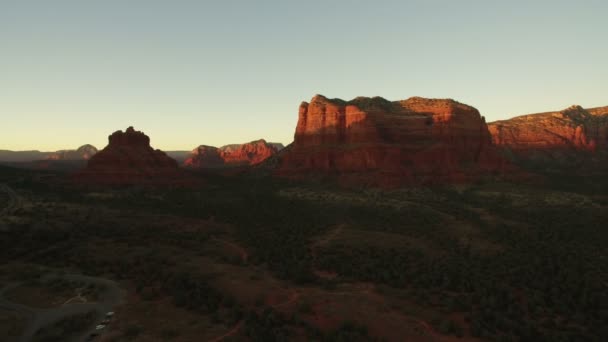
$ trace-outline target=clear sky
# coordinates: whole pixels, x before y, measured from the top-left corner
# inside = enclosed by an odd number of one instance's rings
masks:
[[[259,138],[286,143],[292,142],[299,104],[318,93],[331,97],[382,96],[392,101],[414,96],[452,98],[477,107],[489,121],[521,114],[565,108],[575,103],[587,107],[608,105],[608,1],[604,0],[418,1],[216,0],[141,0],[57,1],[0,0],[0,149],[27,149],[56,150],[90,143],[102,148],[111,132],[132,125],[151,136],[153,147],[169,150],[180,149],[189,150],[200,144],[219,145],[249,141]]]

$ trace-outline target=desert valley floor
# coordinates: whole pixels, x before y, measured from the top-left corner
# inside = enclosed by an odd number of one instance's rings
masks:
[[[28,171],[2,167],[0,171],[0,265],[0,334],[4,341],[79,341],[89,339],[108,341],[449,341],[602,341],[608,334],[608,260],[606,256],[608,211],[607,182],[601,178],[548,177],[544,183],[520,184],[481,181],[471,185],[401,189],[392,191],[344,189],[322,182],[291,182],[246,175],[226,176],[211,172],[192,173],[201,182],[197,187],[175,188],[160,187],[76,188],[64,183],[62,172]]]

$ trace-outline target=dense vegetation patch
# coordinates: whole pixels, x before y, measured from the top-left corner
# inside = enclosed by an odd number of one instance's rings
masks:
[[[464,316],[467,329],[448,318],[431,322],[436,331],[459,336],[465,331],[488,340],[521,341],[603,341],[608,335],[608,257],[605,252],[608,245],[608,213],[600,193],[581,181],[579,190],[565,182],[556,201],[550,199],[556,189],[539,186],[498,185],[486,184],[460,191],[447,188],[432,189],[418,194],[405,192],[371,194],[364,191],[350,191],[348,195],[367,199],[361,203],[337,199],[332,201],[280,196],[279,192],[292,184],[271,182],[261,179],[215,177],[208,180],[211,185],[198,189],[151,190],[138,189],[118,190],[109,198],[92,197],[88,194],[47,187],[34,182],[18,184],[20,190],[58,201],[118,209],[127,216],[142,212],[169,214],[181,217],[201,218],[229,224],[240,244],[248,249],[250,263],[264,267],[280,278],[314,286],[328,285],[314,274],[315,268],[336,272],[340,277],[334,281],[367,281],[405,290],[413,301],[447,314]],[[117,278],[133,279],[140,294],[153,298],[157,295],[170,295],[176,305],[203,314],[215,315],[217,320],[229,324],[244,321],[246,335],[253,340],[286,340],[293,334],[330,338],[296,319],[263,307],[254,309],[241,307],[228,295],[210,285],[209,279],[195,274],[172,258],[171,248],[200,253],[200,247],[211,236],[195,232],[116,225],[99,226],[85,217],[62,226],[46,227],[25,226],[5,233],[0,241],[0,258],[5,261],[27,256],[34,261],[60,267],[77,267],[91,273],[110,274]],[[424,247],[384,248],[375,244],[350,244],[337,238],[313,250],[312,244],[340,224],[361,231],[386,233],[425,243]],[[130,254],[118,260],[79,253],[77,249],[55,248],[37,258],[31,251],[74,245],[93,239],[111,240],[130,247]],[[333,335],[334,340],[366,340],[366,329],[348,324]],[[343,191],[323,185],[309,185],[310,192]],[[477,244],[482,243],[497,247],[486,254]],[[591,205],[578,198],[593,196]],[[161,242],[166,250],[149,247]],[[404,205],[384,205],[388,199]],[[597,182],[595,188],[605,189],[606,183]]]

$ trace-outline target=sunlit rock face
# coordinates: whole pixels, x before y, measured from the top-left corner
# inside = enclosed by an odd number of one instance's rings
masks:
[[[586,110],[579,106],[572,106],[562,111],[542,113],[519,116],[508,120],[498,121],[489,124],[489,128],[494,144],[506,149],[516,157],[521,159],[565,161],[570,156],[587,154],[585,152],[605,151],[608,146],[608,107],[595,108]]]
[[[107,184],[151,184],[170,183],[179,179],[180,174],[177,162],[161,151],[153,149],[150,145],[150,138],[142,132],[135,130],[130,126],[125,132],[117,131],[109,136],[109,144],[90,159],[85,169],[74,176],[76,182]]]
[[[278,145],[269,143],[262,139],[243,144],[235,145],[227,145],[220,148],[221,155],[226,164],[236,164],[255,165],[276,154],[280,149]]]
[[[311,175],[325,175],[338,177],[340,181],[351,184],[369,184],[389,187],[410,184],[423,184],[465,182],[487,175],[503,173],[510,166],[493,145],[485,120],[475,108],[449,99],[430,99],[415,97],[405,100],[392,102],[379,97],[359,97],[347,102],[339,99],[330,99],[317,94],[309,103],[305,102],[300,105],[298,121],[293,143],[282,155],[276,172],[278,176],[299,178]]]
[[[228,145],[218,148],[211,146],[202,145],[193,150],[190,157],[184,162],[184,166],[192,168],[209,168],[231,166],[256,165],[277,153],[283,147],[282,144],[272,143],[268,143],[263,138],[249,143]]]
[[[523,152],[537,150],[570,149],[575,150],[594,150],[598,148],[606,148],[608,141],[608,107],[597,108],[586,110],[579,106],[573,106],[558,112],[553,112],[525,115],[506,120],[490,123],[489,127],[493,142],[497,145],[508,147],[514,151]]]

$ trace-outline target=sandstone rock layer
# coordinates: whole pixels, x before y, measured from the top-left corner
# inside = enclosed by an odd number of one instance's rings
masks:
[[[318,94],[309,103],[303,102],[299,109],[299,117],[293,144],[282,155],[276,172],[278,176],[298,178],[313,174],[335,176],[341,181],[351,184],[368,184],[392,187],[407,184],[423,184],[465,182],[490,174],[502,173],[510,166],[493,145],[485,120],[476,109],[450,99],[428,99],[416,97],[407,100],[391,102],[379,97],[359,97],[347,102],[339,99],[329,99]]]
[[[579,106],[573,106],[561,111],[533,114],[515,117],[509,120],[497,121],[489,124],[489,128],[494,144],[503,148],[516,159],[534,161],[554,161],[571,163],[573,158],[578,159],[587,156],[596,155],[596,152],[605,153],[608,148],[608,107],[585,109]]]
[[[192,168],[210,168],[232,166],[254,165],[258,164],[277,153],[282,145],[275,143],[269,143],[262,139],[247,143],[228,145],[218,148],[211,146],[202,145],[193,150],[190,157],[184,162],[184,166]]]

